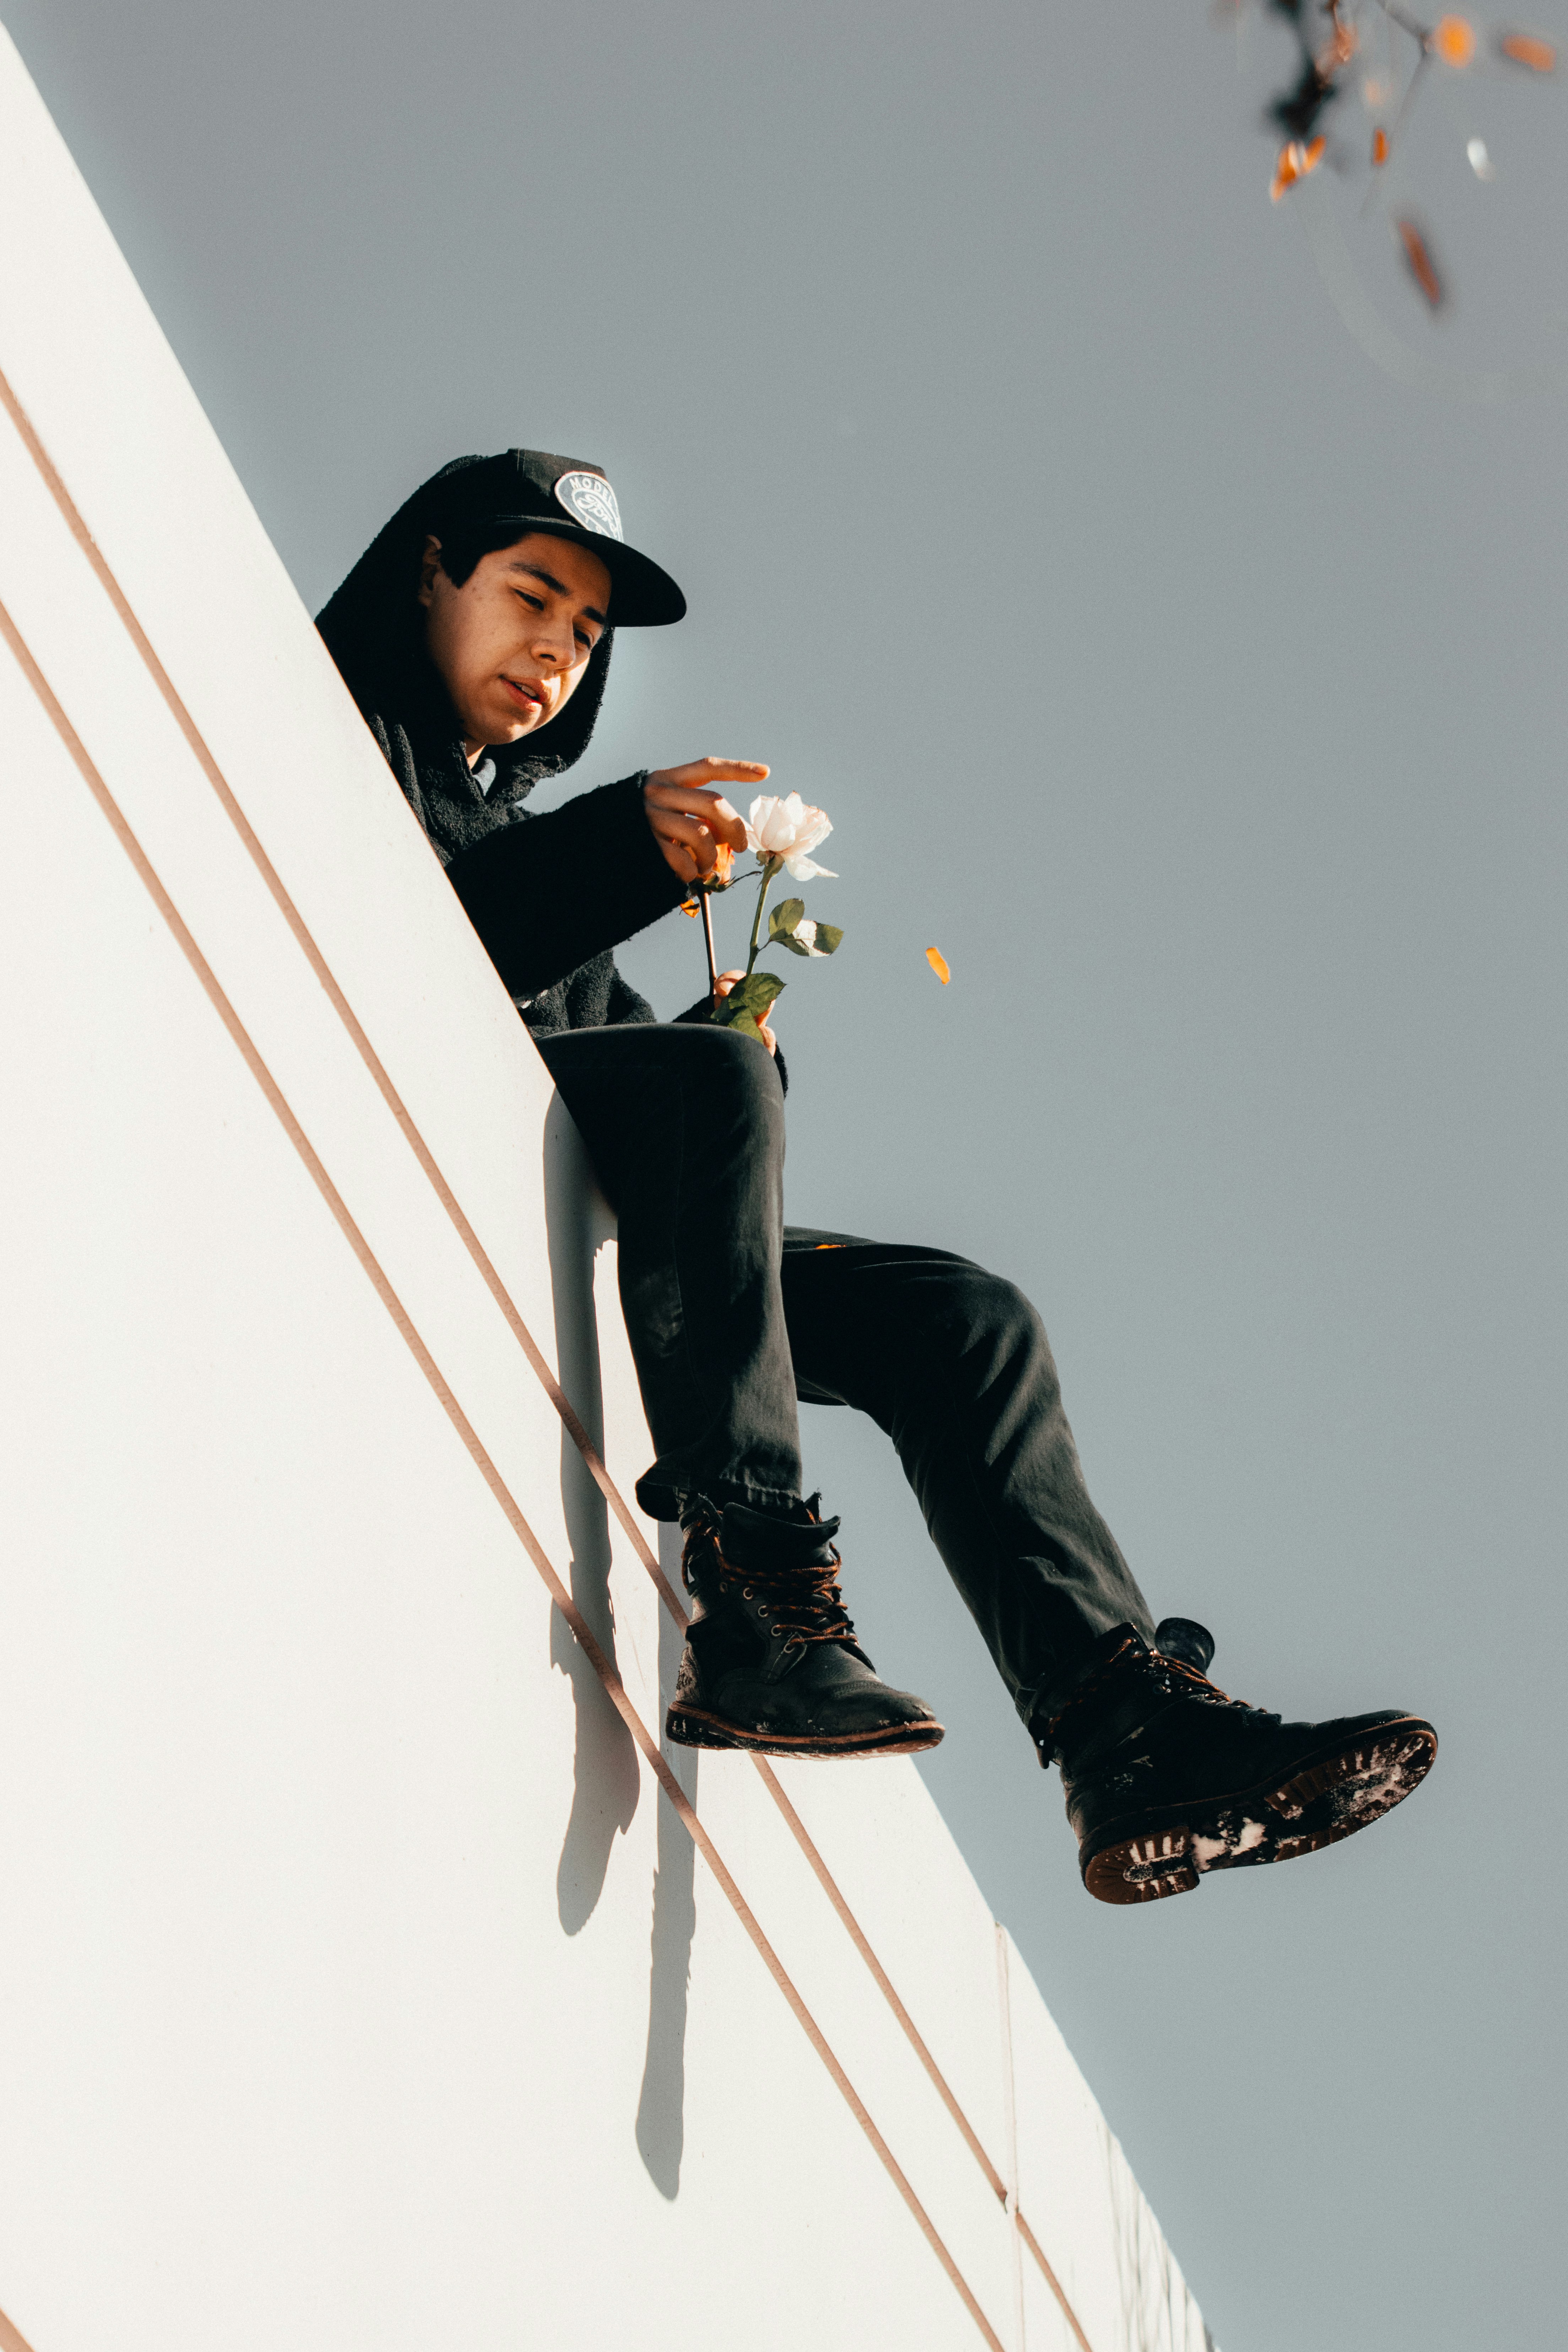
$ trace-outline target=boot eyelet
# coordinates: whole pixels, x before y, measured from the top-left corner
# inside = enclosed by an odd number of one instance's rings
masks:
[[[742,1598],[748,1601],[753,1598],[754,1589],[751,1587],[743,1587]]]

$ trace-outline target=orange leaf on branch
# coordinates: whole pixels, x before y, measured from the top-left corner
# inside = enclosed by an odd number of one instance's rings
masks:
[[[1321,135],[1307,144],[1296,140],[1289,142],[1280,152],[1270,188],[1270,201],[1278,202],[1289,188],[1315,170],[1321,163],[1326,151],[1326,138]]]
[[[1477,39],[1474,28],[1467,19],[1455,14],[1441,18],[1427,37],[1427,47],[1446,64],[1454,68],[1463,68],[1470,64],[1476,54]]]
[[[1335,12],[1332,21],[1332,33],[1330,41],[1315,60],[1316,69],[1321,79],[1326,83],[1356,54],[1359,47],[1358,36],[1353,28],[1342,23]]]
[[[1549,73],[1555,69],[1556,51],[1552,44],[1537,37],[1511,33],[1500,36],[1497,44],[1500,53],[1505,58],[1535,72]]]
[[[1434,310],[1440,307],[1444,299],[1444,289],[1426,243],[1415,222],[1401,218],[1394,223],[1410,274]]]

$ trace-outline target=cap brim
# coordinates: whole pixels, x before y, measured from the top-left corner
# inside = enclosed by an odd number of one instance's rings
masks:
[[[612,578],[612,596],[608,620],[614,628],[668,625],[683,619],[688,608],[682,590],[662,568],[638,551],[605,534],[594,532],[563,517],[502,513],[491,519],[498,523],[517,523],[519,538],[532,530],[562,537],[585,547],[603,561]]]

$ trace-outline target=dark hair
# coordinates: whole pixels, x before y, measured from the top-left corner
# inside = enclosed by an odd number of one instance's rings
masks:
[[[548,527],[527,518],[453,520],[445,530],[434,530],[440,542],[440,566],[455,588],[463,586],[484,556],[516,544],[520,540],[542,529],[548,534]]]

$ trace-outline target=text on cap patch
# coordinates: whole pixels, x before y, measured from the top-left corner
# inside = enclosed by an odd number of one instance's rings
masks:
[[[584,469],[563,473],[553,485],[556,498],[570,515],[589,531],[624,541],[624,531],[616,497],[609,482],[601,476]]]

